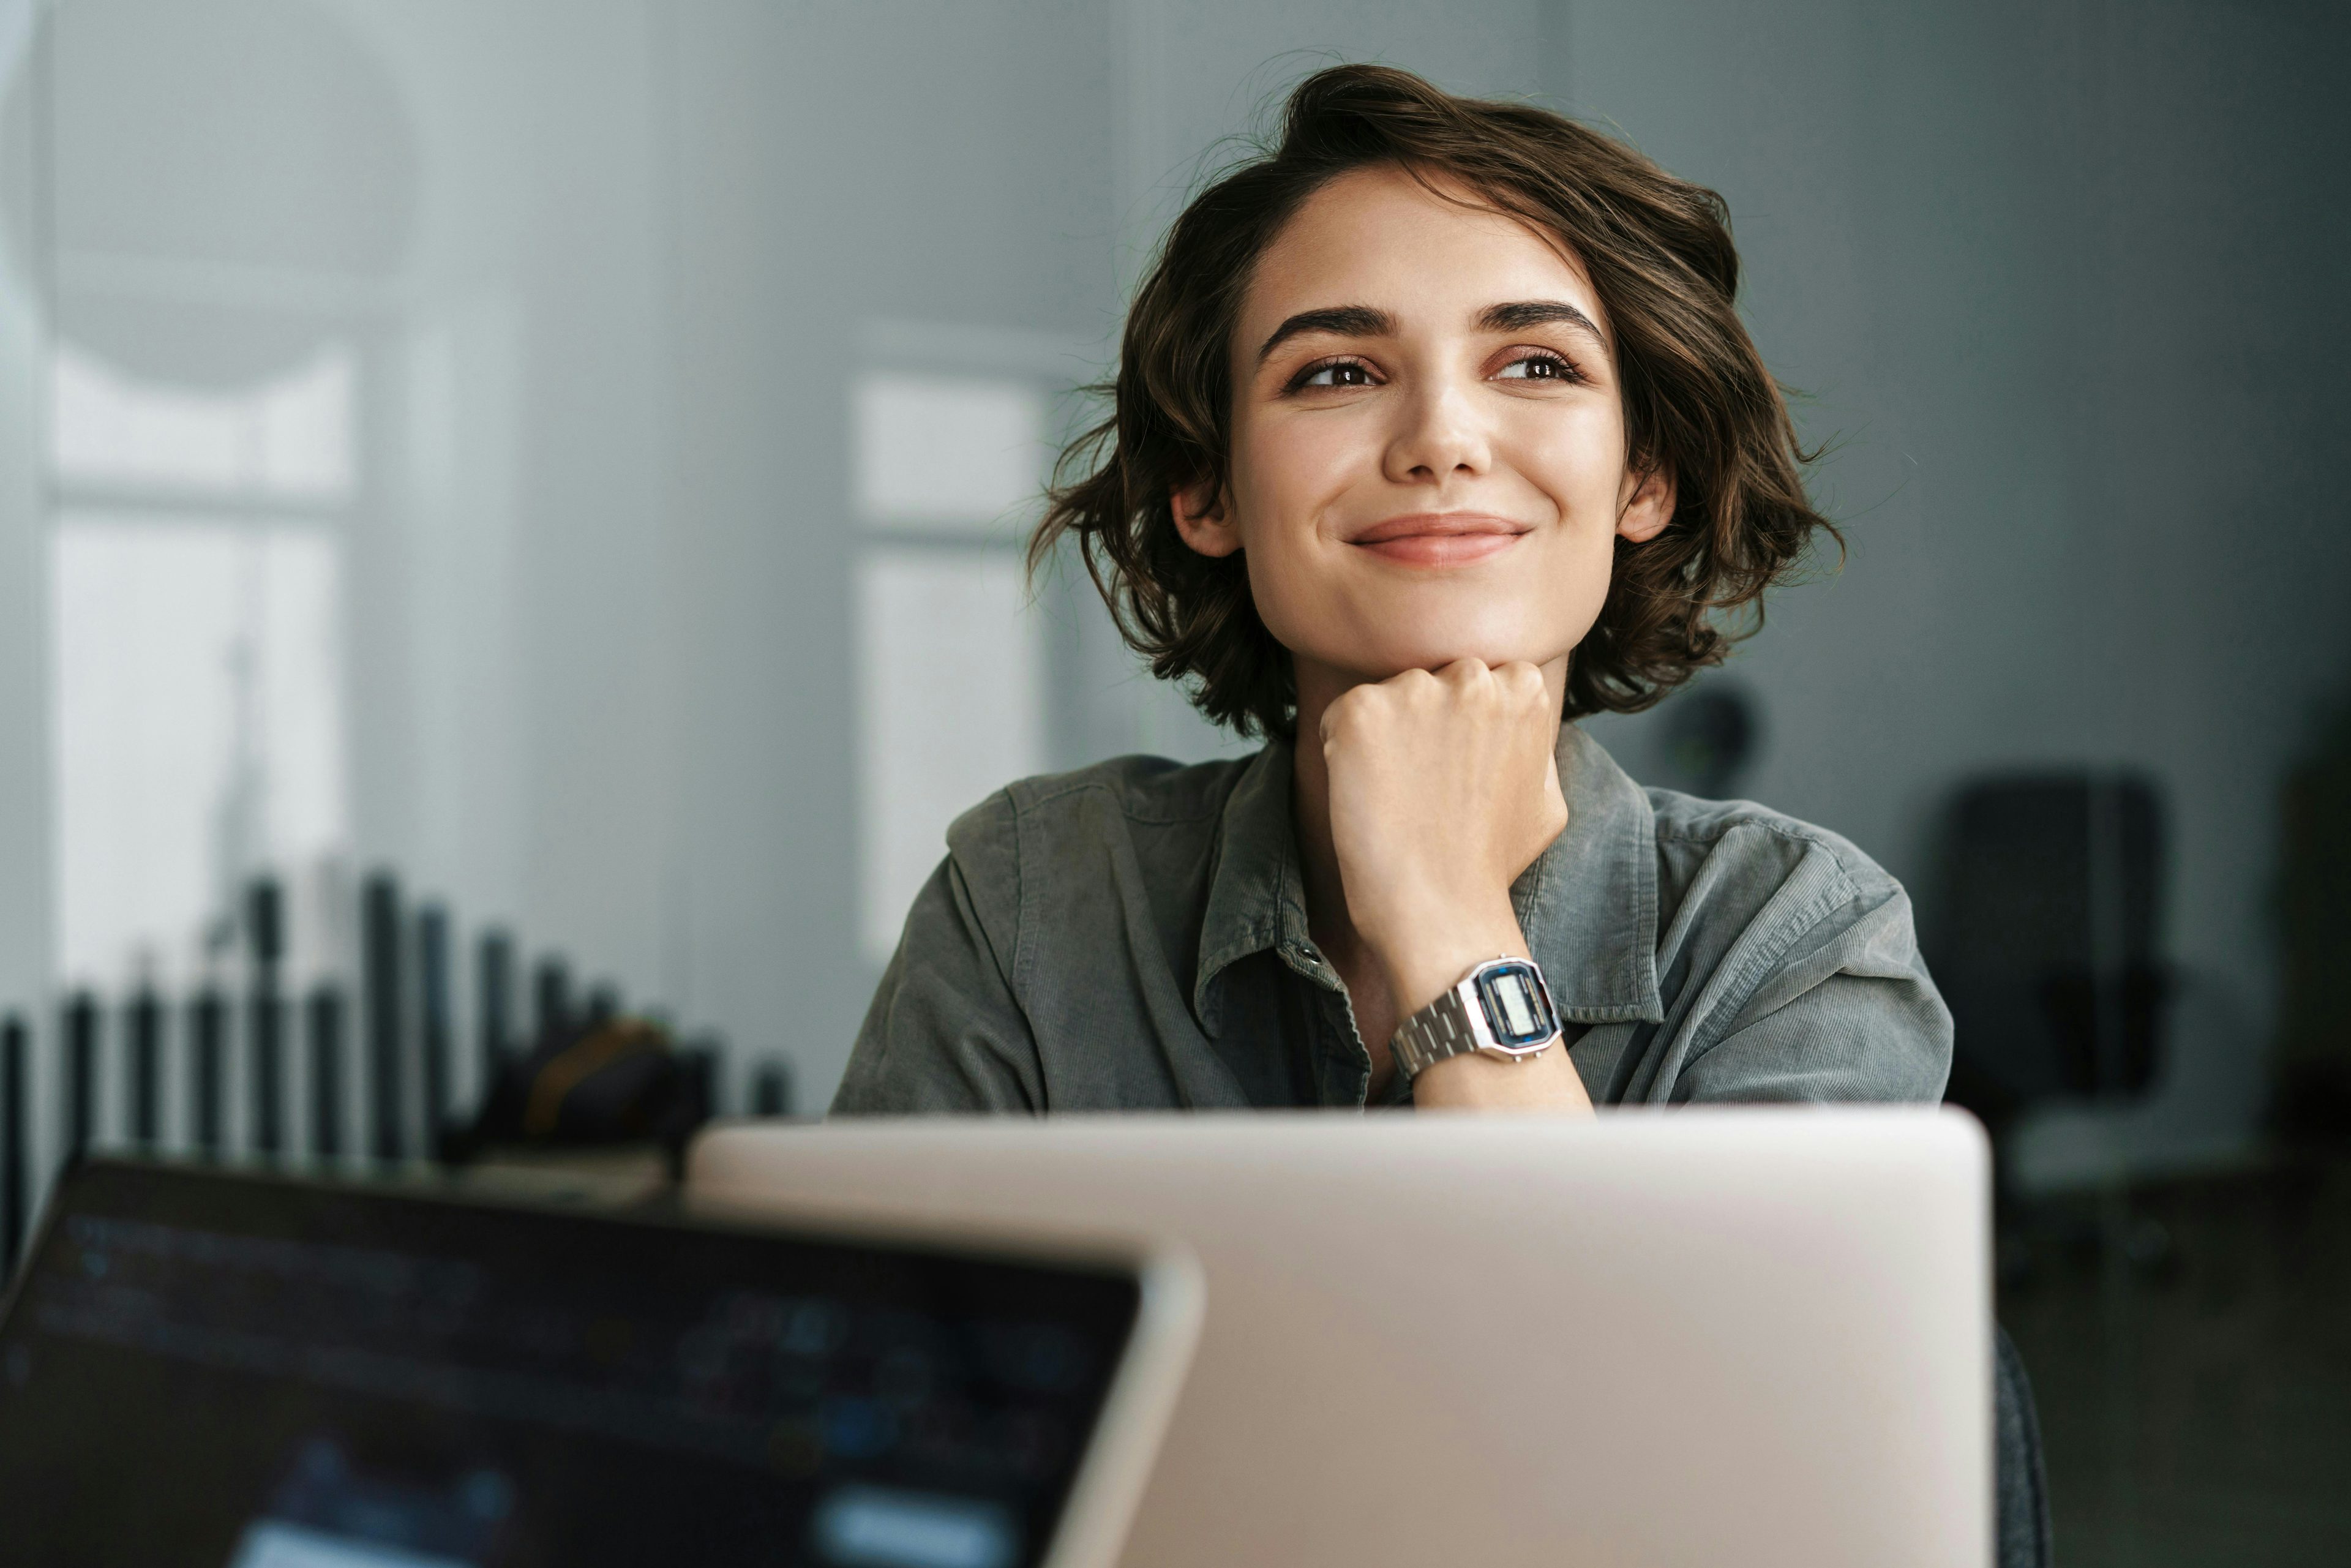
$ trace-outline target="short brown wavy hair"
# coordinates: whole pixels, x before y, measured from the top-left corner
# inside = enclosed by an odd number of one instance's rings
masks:
[[[1761,625],[1762,591],[1792,570],[1817,530],[1836,531],[1809,503],[1800,472],[1814,457],[1800,446],[1782,389],[1763,364],[1734,308],[1740,268],[1721,197],[1672,175],[1624,142],[1531,104],[1458,98],[1400,68],[1357,65],[1323,69],[1301,82],[1286,101],[1278,141],[1207,184],[1176,221],[1139,287],[1126,320],[1109,415],[1063,450],[1029,554],[1033,571],[1071,536],[1126,641],[1161,678],[1186,682],[1205,716],[1244,733],[1288,734],[1296,700],[1289,656],[1257,615],[1242,557],[1207,558],[1182,542],[1170,510],[1175,489],[1228,474],[1232,336],[1255,263],[1305,201],[1332,178],[1366,166],[1396,165],[1427,183],[1447,179],[1500,211],[1562,239],[1583,264],[1607,317],[1624,400],[1632,466],[1673,476],[1677,507],[1665,530],[1645,544],[1617,538],[1611,582],[1597,621],[1570,662],[1564,716],[1646,708]]]

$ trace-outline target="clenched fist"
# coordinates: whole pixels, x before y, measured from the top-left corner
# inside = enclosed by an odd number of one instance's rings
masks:
[[[1509,894],[1512,883],[1566,827],[1567,813],[1554,759],[1560,709],[1539,668],[1524,662],[1491,668],[1471,658],[1432,674],[1417,670],[1350,690],[1331,704],[1321,720],[1331,829],[1351,922],[1386,974],[1399,1018],[1426,1005],[1480,960],[1525,951]]]

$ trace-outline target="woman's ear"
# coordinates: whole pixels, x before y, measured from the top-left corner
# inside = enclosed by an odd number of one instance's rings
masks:
[[[1647,468],[1628,470],[1625,483],[1628,493],[1621,502],[1615,533],[1634,543],[1646,543],[1661,533],[1675,514],[1676,486],[1670,471],[1660,465]]]
[[[1211,558],[1225,558],[1241,549],[1241,540],[1221,485],[1211,477],[1170,491],[1171,512],[1179,536],[1194,551]]]

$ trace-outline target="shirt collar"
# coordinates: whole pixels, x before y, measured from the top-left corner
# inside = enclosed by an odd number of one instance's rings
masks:
[[[1237,960],[1271,947],[1295,967],[1320,967],[1309,931],[1291,811],[1292,751],[1288,739],[1270,739],[1246,767],[1225,803],[1217,829],[1193,998],[1194,1014],[1211,1036],[1221,1031],[1214,990],[1223,970]]]
[[[1648,796],[1598,743],[1571,723],[1562,726],[1555,756],[1569,811],[1569,825],[1513,886],[1513,901],[1524,933],[1563,1020],[1591,1024],[1632,1020],[1661,1022],[1664,1015],[1656,968],[1658,915],[1656,825]]]
[[[1654,814],[1646,794],[1597,743],[1572,723],[1562,727],[1556,756],[1569,810],[1569,826],[1513,884],[1513,904],[1562,1020],[1587,1024],[1664,1019],[1655,964],[1658,916]],[[1194,1013],[1209,1034],[1218,1033],[1216,985],[1224,969],[1244,956],[1270,948],[1301,975],[1336,985],[1309,934],[1290,805],[1292,755],[1289,741],[1274,738],[1247,766],[1225,804],[1217,833],[1193,998]]]

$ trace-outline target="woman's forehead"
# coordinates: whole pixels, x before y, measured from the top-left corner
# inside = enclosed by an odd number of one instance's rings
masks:
[[[1465,329],[1495,304],[1545,298],[1563,299],[1602,323],[1598,298],[1580,262],[1560,238],[1483,203],[1467,188],[1435,178],[1436,191],[1403,169],[1384,166],[1339,175],[1315,193],[1276,236],[1254,267],[1237,325],[1242,342],[1259,343],[1277,324],[1301,310],[1365,306],[1393,318],[1403,332]]]

